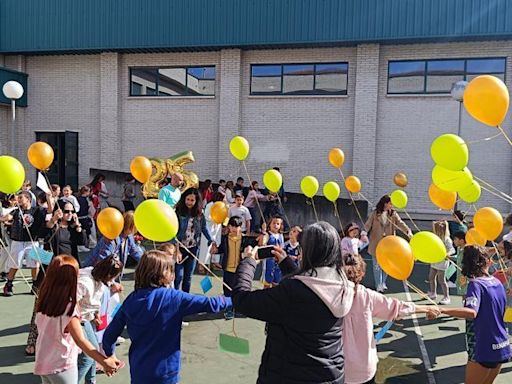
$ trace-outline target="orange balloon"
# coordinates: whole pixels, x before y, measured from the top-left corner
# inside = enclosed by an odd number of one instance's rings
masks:
[[[150,178],[152,174],[152,165],[149,159],[143,156],[137,156],[132,159],[130,166],[130,170],[133,177],[141,183],[146,183]]]
[[[408,185],[408,179],[406,174],[402,172],[399,172],[394,175],[394,183],[398,186],[404,188]]]
[[[503,229],[503,218],[500,213],[496,209],[489,207],[485,207],[477,210],[474,216],[473,221],[475,229],[483,236],[488,240],[495,240],[501,233]]]
[[[51,146],[45,142],[35,142],[28,147],[27,155],[29,162],[37,169],[42,171],[49,169],[54,159],[54,152]]]
[[[398,280],[406,280],[411,275],[414,265],[414,259],[411,247],[407,241],[398,236],[391,235],[383,238],[377,243],[376,253],[377,262],[387,274]]]
[[[124,219],[122,214],[119,210],[109,207],[101,210],[97,217],[97,227],[104,237],[110,240],[114,240],[120,235],[123,230],[124,224]]]
[[[428,192],[431,202],[440,209],[449,210],[453,209],[457,199],[457,193],[453,192],[445,191],[433,184],[431,184],[428,190]]]
[[[466,244],[471,245],[477,245],[484,246],[486,245],[486,241],[485,237],[474,228],[470,228],[467,232],[465,236]]]
[[[470,115],[477,120],[489,126],[497,126],[501,124],[505,118],[509,107],[509,94],[506,85],[497,77],[490,75],[480,75],[472,80],[465,89],[463,97],[463,104]]]
[[[329,151],[328,158],[329,162],[333,167],[337,168],[341,168],[343,165],[345,160],[345,156],[343,151],[339,148],[333,148]]]
[[[229,211],[228,207],[225,203],[221,201],[216,201],[212,206],[210,212],[210,216],[212,221],[217,224],[223,224],[226,219],[228,216]]]
[[[358,177],[354,176],[350,176],[346,178],[345,182],[345,186],[348,191],[352,193],[357,193],[361,191],[361,183]]]

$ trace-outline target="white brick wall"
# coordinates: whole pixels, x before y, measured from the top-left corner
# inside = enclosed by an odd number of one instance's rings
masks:
[[[196,163],[190,167],[203,179],[234,178],[245,175],[238,162],[229,155],[228,142],[236,133],[245,136],[252,146],[248,166],[252,177],[261,182],[263,171],[274,166],[281,167],[286,189],[298,193],[301,178],[308,174],[315,175],[322,184],[329,180],[339,180],[339,174],[326,161],[330,147],[340,146],[346,154],[345,175],[354,173],[361,178],[364,193],[373,201],[395,189],[392,180],[394,172],[403,171],[409,175],[409,209],[435,211],[427,196],[432,161],[429,154],[430,142],[441,133],[457,131],[458,104],[448,96],[387,96],[387,68],[388,60],[508,56],[507,83],[510,88],[512,73],[511,41],[427,44],[389,46],[363,45],[358,47],[240,51],[235,49],[210,52],[181,53],[80,55],[5,57],[6,65],[29,73],[29,107],[19,112],[17,155],[25,161],[25,150],[35,137],[34,131],[79,131],[80,184],[89,180],[89,168],[106,168],[116,171],[127,171],[132,157],[136,155],[165,158],[185,150],[194,151]],[[349,64],[348,97],[288,97],[250,96],[250,64],[266,63],[329,62],[346,60]],[[215,65],[217,70],[215,97],[191,98],[129,97],[129,66],[178,66],[182,65]],[[512,150],[501,137],[492,141],[472,144],[470,148],[470,166],[474,173],[510,193],[512,179],[509,169]],[[496,131],[475,122],[464,111],[462,123],[462,136],[469,142],[493,135]],[[505,212],[509,210],[508,205],[484,192],[480,205],[490,204]],[[0,123],[5,127],[9,118],[9,109],[0,108]],[[3,153],[9,135],[2,128],[0,142]],[[503,126],[510,130],[511,122],[509,117]]]

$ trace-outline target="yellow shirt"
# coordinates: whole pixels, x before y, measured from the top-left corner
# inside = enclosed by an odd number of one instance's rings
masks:
[[[234,273],[240,261],[242,237],[240,236],[234,236],[228,235],[227,244],[228,250],[228,257],[227,261],[226,270],[228,272]]]

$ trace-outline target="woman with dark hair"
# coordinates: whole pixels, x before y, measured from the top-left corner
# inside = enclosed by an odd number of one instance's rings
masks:
[[[206,219],[202,212],[202,201],[198,190],[194,188],[190,188],[184,193],[176,206],[176,213],[179,219],[179,230],[176,238],[180,243],[179,248],[182,259],[176,266],[176,278],[174,282],[175,289],[179,289],[181,284],[183,292],[190,292],[191,281],[193,272],[196,266],[196,259],[188,254],[198,255],[201,233],[205,236],[208,246],[212,245],[211,253],[216,253],[217,243],[212,240],[212,236],[206,225]]]
[[[210,234],[212,239],[216,244],[220,244],[222,233],[222,224],[217,224],[211,220],[211,209],[214,203],[219,202],[225,201],[225,195],[220,192],[214,192],[212,199],[206,206],[204,211],[204,215],[206,222],[206,226]],[[218,255],[211,252],[212,247],[208,245],[208,241],[205,235],[201,235],[201,240],[199,254],[199,259],[203,264],[208,265],[210,264],[210,260],[214,263],[218,263],[220,259],[219,258],[212,260]],[[199,264],[198,269],[198,273],[204,274],[205,270],[203,266]]]
[[[202,198],[203,204],[203,208],[209,203],[212,201],[214,193],[212,183],[210,179],[206,179],[203,184],[202,188],[200,192]]]
[[[300,268],[279,248],[274,248],[273,254],[279,262],[285,277],[278,286],[263,290],[250,291],[258,260],[258,248],[248,249],[236,272],[232,297],[235,310],[252,318],[267,322],[266,344],[259,369],[258,384],[277,383],[322,383],[339,384],[344,383],[344,362],[342,334],[343,318],[350,309],[354,295],[354,285],[348,281],[342,267],[341,242],[336,229],[326,222],[319,222],[305,227],[300,241],[303,248],[303,258]]]
[[[94,177],[89,185],[91,189],[91,194],[94,207],[96,210],[96,217],[100,210],[109,206],[108,200],[109,194],[107,190],[104,182],[106,178],[104,174],[98,172]]]
[[[499,280],[489,274],[489,268],[492,262],[485,249],[474,245],[469,245],[464,248],[462,264],[462,273],[469,281],[463,308],[440,308],[441,314],[466,319],[473,319],[472,335],[468,335],[468,339],[472,337],[475,341],[474,345],[468,352],[468,361],[465,371],[465,384],[493,383],[501,369],[501,365],[512,358],[512,351],[504,322],[504,316],[506,305],[506,295],[504,287]]]
[[[379,201],[375,209],[371,214],[365,224],[365,228],[369,233],[369,240],[368,253],[372,256],[374,280],[375,282],[375,289],[381,293],[387,290],[386,279],[387,281],[387,276],[378,264],[376,258],[376,251],[377,245],[381,239],[387,236],[396,234],[396,230],[397,228],[409,237],[412,237],[412,232],[408,226],[404,223],[398,214],[393,208],[390,196],[384,195]]]

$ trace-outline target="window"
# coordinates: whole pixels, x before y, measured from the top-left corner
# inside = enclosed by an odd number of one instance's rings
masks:
[[[348,63],[302,63],[300,64],[257,64],[251,65],[251,95],[347,95]]]
[[[130,96],[215,96],[215,82],[216,70],[214,66],[201,66],[199,67],[172,67],[150,68],[130,68]]]
[[[432,60],[398,61],[390,61],[388,65],[388,94],[449,94],[453,83],[462,80],[470,81],[475,77],[482,74],[489,74],[498,77],[504,81],[505,77],[506,58],[481,58],[477,59],[454,59]]]

